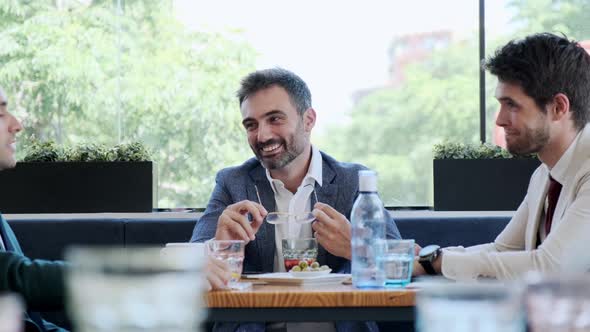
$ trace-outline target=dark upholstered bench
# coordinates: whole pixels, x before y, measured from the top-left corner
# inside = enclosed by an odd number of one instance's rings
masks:
[[[64,250],[67,246],[80,244],[87,245],[119,245],[123,246],[142,245],[156,245],[161,246],[169,242],[187,242],[190,238],[198,217],[197,213],[194,218],[185,218],[181,219],[171,218],[156,219],[152,218],[111,218],[77,219],[68,218],[52,219],[7,219],[16,234],[26,255],[32,258],[53,259],[62,259]],[[402,216],[395,219],[402,237],[415,239],[417,243],[423,245],[435,243],[444,246],[460,245],[467,246],[484,243],[491,242],[506,225],[510,218],[509,216],[442,217],[432,216],[425,217],[415,216]]]

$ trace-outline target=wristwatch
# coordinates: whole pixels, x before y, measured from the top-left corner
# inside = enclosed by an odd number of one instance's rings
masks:
[[[422,248],[419,253],[419,262],[427,273],[430,275],[435,275],[436,273],[432,264],[441,253],[441,249],[439,245],[429,245]]]

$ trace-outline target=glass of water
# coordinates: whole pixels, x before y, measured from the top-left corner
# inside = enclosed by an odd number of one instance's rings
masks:
[[[76,247],[67,251],[66,258],[73,264],[67,275],[68,298],[67,307],[77,331],[85,332],[114,331],[196,331],[204,314],[202,301],[205,284],[205,274],[200,272],[205,259],[189,251],[180,251],[172,255],[161,255],[159,247],[149,248],[94,248]]]
[[[525,332],[525,318],[522,297],[522,288],[514,285],[508,285],[500,283],[458,283],[442,282],[432,282],[417,293],[416,304],[416,330],[422,332]]]
[[[245,241],[241,240],[217,240],[213,239],[206,242],[206,245],[208,254],[217,259],[224,261],[229,265],[231,273],[231,279],[228,285],[230,288],[239,289],[245,288],[239,283],[243,267],[245,247]]]
[[[415,243],[413,239],[401,240],[384,240],[379,244],[382,246],[378,251],[377,261],[379,262],[379,265],[383,267],[385,274],[385,287],[403,287],[408,284],[411,280],[414,258],[414,249]]]
[[[529,275],[527,279],[528,283],[525,298],[528,320],[531,332],[585,332],[590,331],[590,279],[587,274],[581,274],[579,275],[545,276],[535,275]]]

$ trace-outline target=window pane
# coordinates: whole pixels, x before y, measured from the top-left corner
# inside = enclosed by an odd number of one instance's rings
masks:
[[[192,26],[222,29],[239,29],[257,52],[256,68],[279,66],[295,71],[309,84],[314,98],[313,105],[319,115],[312,142],[339,160],[363,163],[380,173],[380,191],[385,204],[395,206],[432,205],[432,145],[445,139],[476,141],[478,136],[478,108],[477,3],[473,1],[459,1],[452,7],[438,1],[408,2],[402,7],[391,1],[340,2],[299,1],[290,5],[268,1],[251,1],[240,3],[219,1],[204,8],[188,0],[176,2],[183,5],[183,21],[197,23]],[[225,9],[232,6],[231,14]],[[458,16],[456,8],[462,8]]]
[[[590,0],[522,0],[518,1],[502,0],[500,1],[486,1],[486,52],[489,57],[495,50],[513,39],[523,38],[529,34],[547,32],[565,34],[568,38],[578,40],[590,53],[590,26],[587,15],[590,11]],[[492,75],[486,73],[487,96],[486,100],[487,124],[488,139],[501,146],[505,145],[503,129],[496,126],[494,122],[498,108],[498,104],[494,97],[494,89],[498,80]]]
[[[26,119],[27,133],[65,143],[94,142],[142,141],[154,151],[159,171],[158,207],[204,207],[213,188],[215,173],[221,168],[240,163],[251,156],[240,121],[239,108],[234,94],[242,77],[254,69],[279,66],[292,70],[306,80],[312,91],[318,120],[312,139],[313,143],[339,160],[362,163],[380,172],[380,193],[385,203],[391,206],[432,205],[432,145],[446,139],[476,142],[479,138],[477,0],[456,0],[453,5],[435,0],[403,3],[372,0],[362,2],[318,1],[277,2],[260,0],[199,2],[190,0],[108,0],[62,1],[40,0],[23,3],[16,1],[0,4],[1,15],[8,17],[0,23],[0,37],[2,41],[0,77],[20,115]]]

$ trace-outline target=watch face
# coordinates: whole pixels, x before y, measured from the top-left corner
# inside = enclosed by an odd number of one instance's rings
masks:
[[[421,257],[426,257],[431,255],[437,250],[441,247],[437,245],[429,245],[425,247],[424,247],[420,250],[419,255]]]

